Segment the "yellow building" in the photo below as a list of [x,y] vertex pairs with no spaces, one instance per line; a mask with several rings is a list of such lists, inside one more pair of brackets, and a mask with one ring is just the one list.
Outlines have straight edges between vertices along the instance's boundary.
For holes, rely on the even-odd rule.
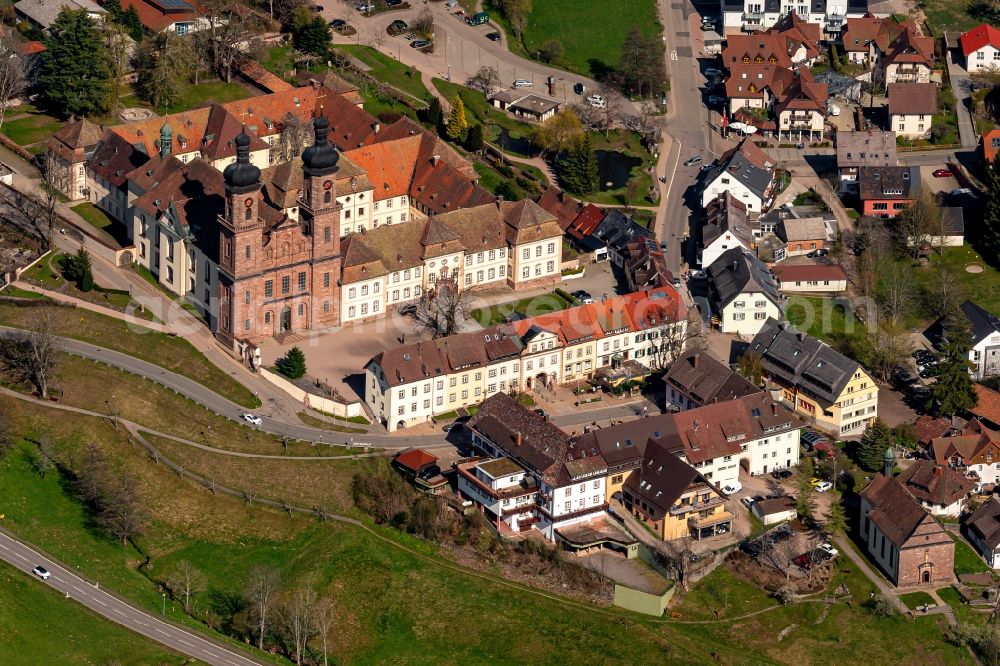
[[878,388],[868,372],[855,361],[835,351],[824,343],[795,329],[786,323],[769,319],[748,348],[748,353],[759,354],[764,377],[781,389],[783,400],[801,414],[812,419],[814,427],[839,437],[861,434],[877,416]]

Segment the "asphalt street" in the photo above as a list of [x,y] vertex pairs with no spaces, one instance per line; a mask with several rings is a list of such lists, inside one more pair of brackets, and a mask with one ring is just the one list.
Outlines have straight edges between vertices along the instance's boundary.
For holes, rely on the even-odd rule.
[[[162,644],[180,653],[209,664],[224,666],[257,666],[261,662],[162,620],[149,612],[137,608],[76,575],[65,567],[4,533],[0,533],[0,558],[30,575],[33,568],[40,565],[51,573],[51,577],[38,583],[47,585],[80,603],[96,613],[143,636]],[[59,627],[50,627],[54,640],[58,640]]]

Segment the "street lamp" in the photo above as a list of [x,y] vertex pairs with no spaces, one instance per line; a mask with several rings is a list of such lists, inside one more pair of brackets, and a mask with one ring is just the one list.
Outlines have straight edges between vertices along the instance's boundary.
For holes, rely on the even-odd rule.
[[161,615],[165,615],[165,601],[166,593],[164,592],[165,593],[161,593],[162,600],[162,604]]

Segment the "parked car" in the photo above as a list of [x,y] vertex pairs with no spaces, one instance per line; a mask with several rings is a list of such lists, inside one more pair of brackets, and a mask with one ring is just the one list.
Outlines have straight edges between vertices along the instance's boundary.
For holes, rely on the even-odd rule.
[[829,255],[829,250],[825,248],[816,249],[811,251],[807,253],[807,257],[812,258],[825,257]]
[[816,550],[821,552],[827,555],[831,558],[835,558],[839,555],[839,551],[829,543],[824,543],[818,546],[817,546]]
[[486,38],[492,41],[497,42],[501,41],[501,36],[499,32],[494,31],[486,34]]
[[704,76],[713,78],[722,76],[722,71],[718,69],[714,68],[707,68],[704,72]]
[[702,162],[702,157],[696,155],[688,159],[683,163],[685,167],[687,167],[699,164]]
[[574,89],[575,94],[579,95],[583,95],[586,91],[586,87],[584,83],[579,82],[574,85],[573,91]]
[[344,27],[348,24],[345,20],[341,19],[334,19],[329,22],[329,26],[334,29],[339,29]]
[[51,573],[42,566],[38,565],[32,569],[32,573],[38,577],[43,580],[47,580],[51,577]]
[[758,540],[744,541],[740,546],[740,550],[755,558],[763,551],[762,543]]
[[793,535],[792,529],[786,524],[780,526],[771,532],[769,535],[774,542],[779,543],[790,539]]
[[810,553],[804,553],[793,558],[793,564],[794,564],[807,571],[813,567],[814,563],[812,557]]
[[399,6],[403,4],[403,0],[385,0],[386,7],[390,7]]
[[441,471],[438,465],[432,464],[421,471],[417,476],[422,480],[427,480],[435,477],[441,475]]
[[937,169],[932,172],[932,175],[937,178],[945,178],[952,177],[953,173],[948,169]]
[[776,470],[771,473],[771,476],[777,480],[785,480],[792,477],[793,473],[787,469],[781,470]]
[[591,107],[598,108],[604,108],[605,104],[606,104],[604,98],[600,95],[595,94],[588,97],[586,101]]
[[828,114],[835,117],[841,115],[841,109],[836,105],[831,102],[828,106]]
[[972,195],[973,191],[969,188],[957,188],[948,192],[948,196],[968,195]]
[[262,424],[262,419],[258,416],[251,413],[243,413],[242,418],[247,422],[259,428]]
[[374,11],[374,5],[366,2],[362,2],[357,5],[356,8],[359,12],[364,13],[368,13]]
[[514,81],[513,86],[514,88],[533,87],[533,82],[525,79],[518,79]]
[[431,46],[432,42],[428,40],[416,39],[410,43],[411,48],[420,49],[425,48]]
[[742,497],[741,501],[747,508],[751,508],[755,500],[753,498],[749,497]]
[[738,481],[733,481],[728,483],[721,488],[722,492],[727,495],[732,495],[738,493],[742,490],[742,484]]
[[678,277],[674,277],[672,281],[672,286],[676,289],[680,289],[682,285],[681,279]]
[[574,298],[582,303],[587,304],[594,303],[594,299],[590,293],[584,290],[578,290],[571,293]]
[[833,485],[830,481],[821,481],[815,488],[816,492],[823,493],[827,492],[832,489]]

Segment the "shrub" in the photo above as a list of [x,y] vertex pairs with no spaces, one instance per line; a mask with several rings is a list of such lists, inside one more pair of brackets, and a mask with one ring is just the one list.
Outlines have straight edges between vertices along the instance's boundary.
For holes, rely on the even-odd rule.
[[298,379],[304,376],[306,372],[306,363],[304,355],[300,348],[296,346],[289,350],[285,356],[277,362],[276,367],[281,374],[291,379]]

